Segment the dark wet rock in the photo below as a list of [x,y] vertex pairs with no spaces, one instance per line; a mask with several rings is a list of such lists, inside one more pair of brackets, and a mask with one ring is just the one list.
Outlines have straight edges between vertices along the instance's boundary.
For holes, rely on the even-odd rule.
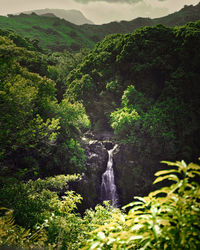
[[104,145],[101,141],[95,140],[91,140],[90,138],[84,137],[82,143],[83,147],[85,150],[86,160],[86,164],[87,170],[83,177],[81,181],[78,182],[75,188],[77,192],[81,194],[84,199],[81,208],[83,212],[86,208],[93,207],[100,202],[100,197],[99,197],[101,182],[101,178],[102,174],[105,170],[108,157],[108,154],[106,149]]
[[115,144],[113,142],[109,141],[103,141],[103,144],[107,150],[109,150],[113,148]]
[[150,160],[145,163],[144,161],[141,163],[140,157],[134,150],[130,145],[121,145],[116,148],[113,154],[114,163],[115,179],[119,195],[120,205],[124,205],[132,201],[134,196],[144,196],[148,194],[152,189],[152,181],[153,183],[155,169],[151,166],[154,166],[154,163]]
[[98,132],[94,134],[94,139],[101,141],[113,141],[114,139],[114,135],[113,131],[100,131],[102,132]]
[[86,137],[84,138],[93,139],[94,139],[94,135],[91,131],[87,131],[84,136]]

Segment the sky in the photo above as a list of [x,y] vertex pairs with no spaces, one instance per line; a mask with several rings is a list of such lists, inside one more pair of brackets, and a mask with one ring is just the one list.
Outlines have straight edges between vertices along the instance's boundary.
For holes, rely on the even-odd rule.
[[4,15],[11,14],[28,10],[41,9],[45,8],[70,9],[76,9],[81,11],[85,16],[96,24],[107,23],[113,21],[127,20],[131,20],[138,17],[150,17],[152,18],[164,16],[179,10],[186,5],[194,5],[199,4],[200,0],[0,0],[0,15]]

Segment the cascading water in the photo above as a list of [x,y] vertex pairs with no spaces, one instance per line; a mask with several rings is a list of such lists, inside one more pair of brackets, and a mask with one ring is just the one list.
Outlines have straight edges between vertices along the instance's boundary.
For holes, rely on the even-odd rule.
[[101,200],[103,201],[108,199],[113,207],[117,207],[118,205],[118,196],[114,179],[113,162],[113,151],[116,149],[117,145],[115,145],[113,149],[108,150],[108,159],[106,171],[104,172],[102,176],[101,191]]

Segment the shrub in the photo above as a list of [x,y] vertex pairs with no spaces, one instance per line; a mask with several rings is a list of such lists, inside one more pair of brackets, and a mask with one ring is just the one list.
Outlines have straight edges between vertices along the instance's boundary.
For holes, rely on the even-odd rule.
[[135,197],[136,200],[124,207],[130,209],[127,215],[123,214],[113,214],[112,218],[103,225],[99,225],[91,234],[90,240],[87,241],[85,249],[171,249],[198,249],[200,242],[200,228],[198,223],[200,218],[200,205],[199,201],[200,197],[200,186],[197,181],[200,174],[200,166],[193,163],[187,164],[183,161],[174,163],[172,162],[164,162],[170,166],[174,166],[176,168],[159,171],[155,174],[157,178],[154,182],[155,184],[166,180],[171,182],[171,186],[165,186],[149,194],[148,196],[143,198]]

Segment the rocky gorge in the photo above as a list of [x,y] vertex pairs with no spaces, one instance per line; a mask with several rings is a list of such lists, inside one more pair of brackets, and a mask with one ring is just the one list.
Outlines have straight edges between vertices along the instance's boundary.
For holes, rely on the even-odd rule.
[[154,177],[155,168],[150,167],[142,164],[138,158],[138,156],[131,145],[120,143],[114,135],[113,132],[107,131],[96,133],[86,133],[82,140],[82,145],[85,151],[86,159],[86,170],[82,177],[78,182],[74,183],[72,189],[81,194],[84,198],[80,207],[80,211],[84,212],[88,208],[94,208],[98,204],[103,202],[101,195],[101,190],[102,176],[106,170],[108,159],[108,151],[115,147],[112,153],[113,161],[113,169],[118,199],[118,206],[120,207],[132,201],[134,196],[147,195],[152,189],[152,181]]

